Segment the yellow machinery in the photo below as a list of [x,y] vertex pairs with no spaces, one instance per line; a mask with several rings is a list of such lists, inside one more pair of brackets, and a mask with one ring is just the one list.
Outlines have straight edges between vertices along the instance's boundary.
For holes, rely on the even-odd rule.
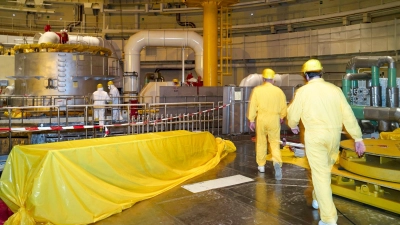
[[335,165],[332,171],[332,190],[334,194],[357,201],[380,208],[396,213],[400,214],[400,141],[394,140],[370,139],[365,139],[366,150],[365,155],[360,159],[354,151],[354,140],[345,140],[341,142],[342,152],[339,161],[341,166]]

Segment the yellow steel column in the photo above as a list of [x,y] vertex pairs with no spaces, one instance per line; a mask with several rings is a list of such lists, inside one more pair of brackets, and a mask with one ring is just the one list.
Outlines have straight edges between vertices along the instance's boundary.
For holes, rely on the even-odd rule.
[[204,75],[203,82],[204,86],[217,86],[217,82],[218,52],[217,46],[218,36],[217,30],[218,22],[217,18],[218,16],[218,5],[216,1],[209,0],[202,3],[203,9],[203,43],[204,47],[203,58],[203,77]]

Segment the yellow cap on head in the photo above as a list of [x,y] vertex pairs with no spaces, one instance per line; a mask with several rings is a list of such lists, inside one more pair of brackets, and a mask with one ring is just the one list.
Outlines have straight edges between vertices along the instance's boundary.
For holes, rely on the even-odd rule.
[[114,85],[113,81],[108,81],[108,84],[106,85]]
[[103,85],[99,83],[97,86],[97,88],[103,88]]
[[174,83],[178,83],[180,81],[177,79],[173,79],[173,81]]
[[324,69],[323,68],[319,60],[314,59],[310,59],[305,63],[303,64],[301,73],[312,72],[320,72]]
[[264,77],[262,78],[269,79],[274,79],[275,75],[275,72],[271,69],[264,69],[263,72],[262,76]]

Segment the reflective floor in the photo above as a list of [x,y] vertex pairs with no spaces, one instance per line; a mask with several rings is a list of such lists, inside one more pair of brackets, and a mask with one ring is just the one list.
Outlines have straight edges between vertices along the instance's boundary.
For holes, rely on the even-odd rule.
[[[289,164],[283,164],[283,178],[280,182],[274,179],[272,162],[267,162],[265,174],[258,172],[255,160],[254,142],[248,140],[238,140],[234,142],[238,151],[229,155],[225,158],[213,169],[184,183],[189,184],[241,174],[255,180],[251,182],[197,193],[192,193],[179,186],[153,198],[138,203],[121,213],[95,223],[99,225],[118,224],[146,225],[161,224],[194,224],[226,225],[231,224],[243,225],[260,224],[302,224],[307,225],[319,223],[319,212],[311,207],[311,193],[312,189],[308,170],[298,166]],[[365,225],[400,224],[400,215],[399,215],[334,195],[334,201],[339,214],[338,225],[345,225],[352,224]]]

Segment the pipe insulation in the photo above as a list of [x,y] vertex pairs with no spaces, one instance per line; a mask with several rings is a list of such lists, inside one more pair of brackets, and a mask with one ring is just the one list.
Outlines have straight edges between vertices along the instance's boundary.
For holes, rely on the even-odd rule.
[[400,108],[377,107],[368,106],[353,106],[355,105],[351,106],[353,111],[355,112],[356,119],[375,120],[380,120],[393,121],[400,122]]
[[348,73],[342,78],[345,80],[364,80],[371,79],[371,74],[369,73]]
[[[137,92],[137,83],[135,83],[140,76],[140,53],[143,48],[147,46],[162,47],[181,47],[183,48],[188,47],[192,48],[195,53],[195,71],[198,76],[203,76],[203,39],[200,35],[193,31],[170,31],[163,30],[159,31],[141,31],[131,36],[124,47],[125,57],[124,71],[129,73],[138,72],[138,77],[128,76],[124,78],[124,92]],[[132,79],[137,79],[133,81]]]
[[373,66],[381,67],[387,63],[389,68],[396,68],[396,64],[393,58],[389,56],[356,56],[358,57],[354,57],[347,63],[346,70],[351,70],[355,71],[359,68],[370,68]]

